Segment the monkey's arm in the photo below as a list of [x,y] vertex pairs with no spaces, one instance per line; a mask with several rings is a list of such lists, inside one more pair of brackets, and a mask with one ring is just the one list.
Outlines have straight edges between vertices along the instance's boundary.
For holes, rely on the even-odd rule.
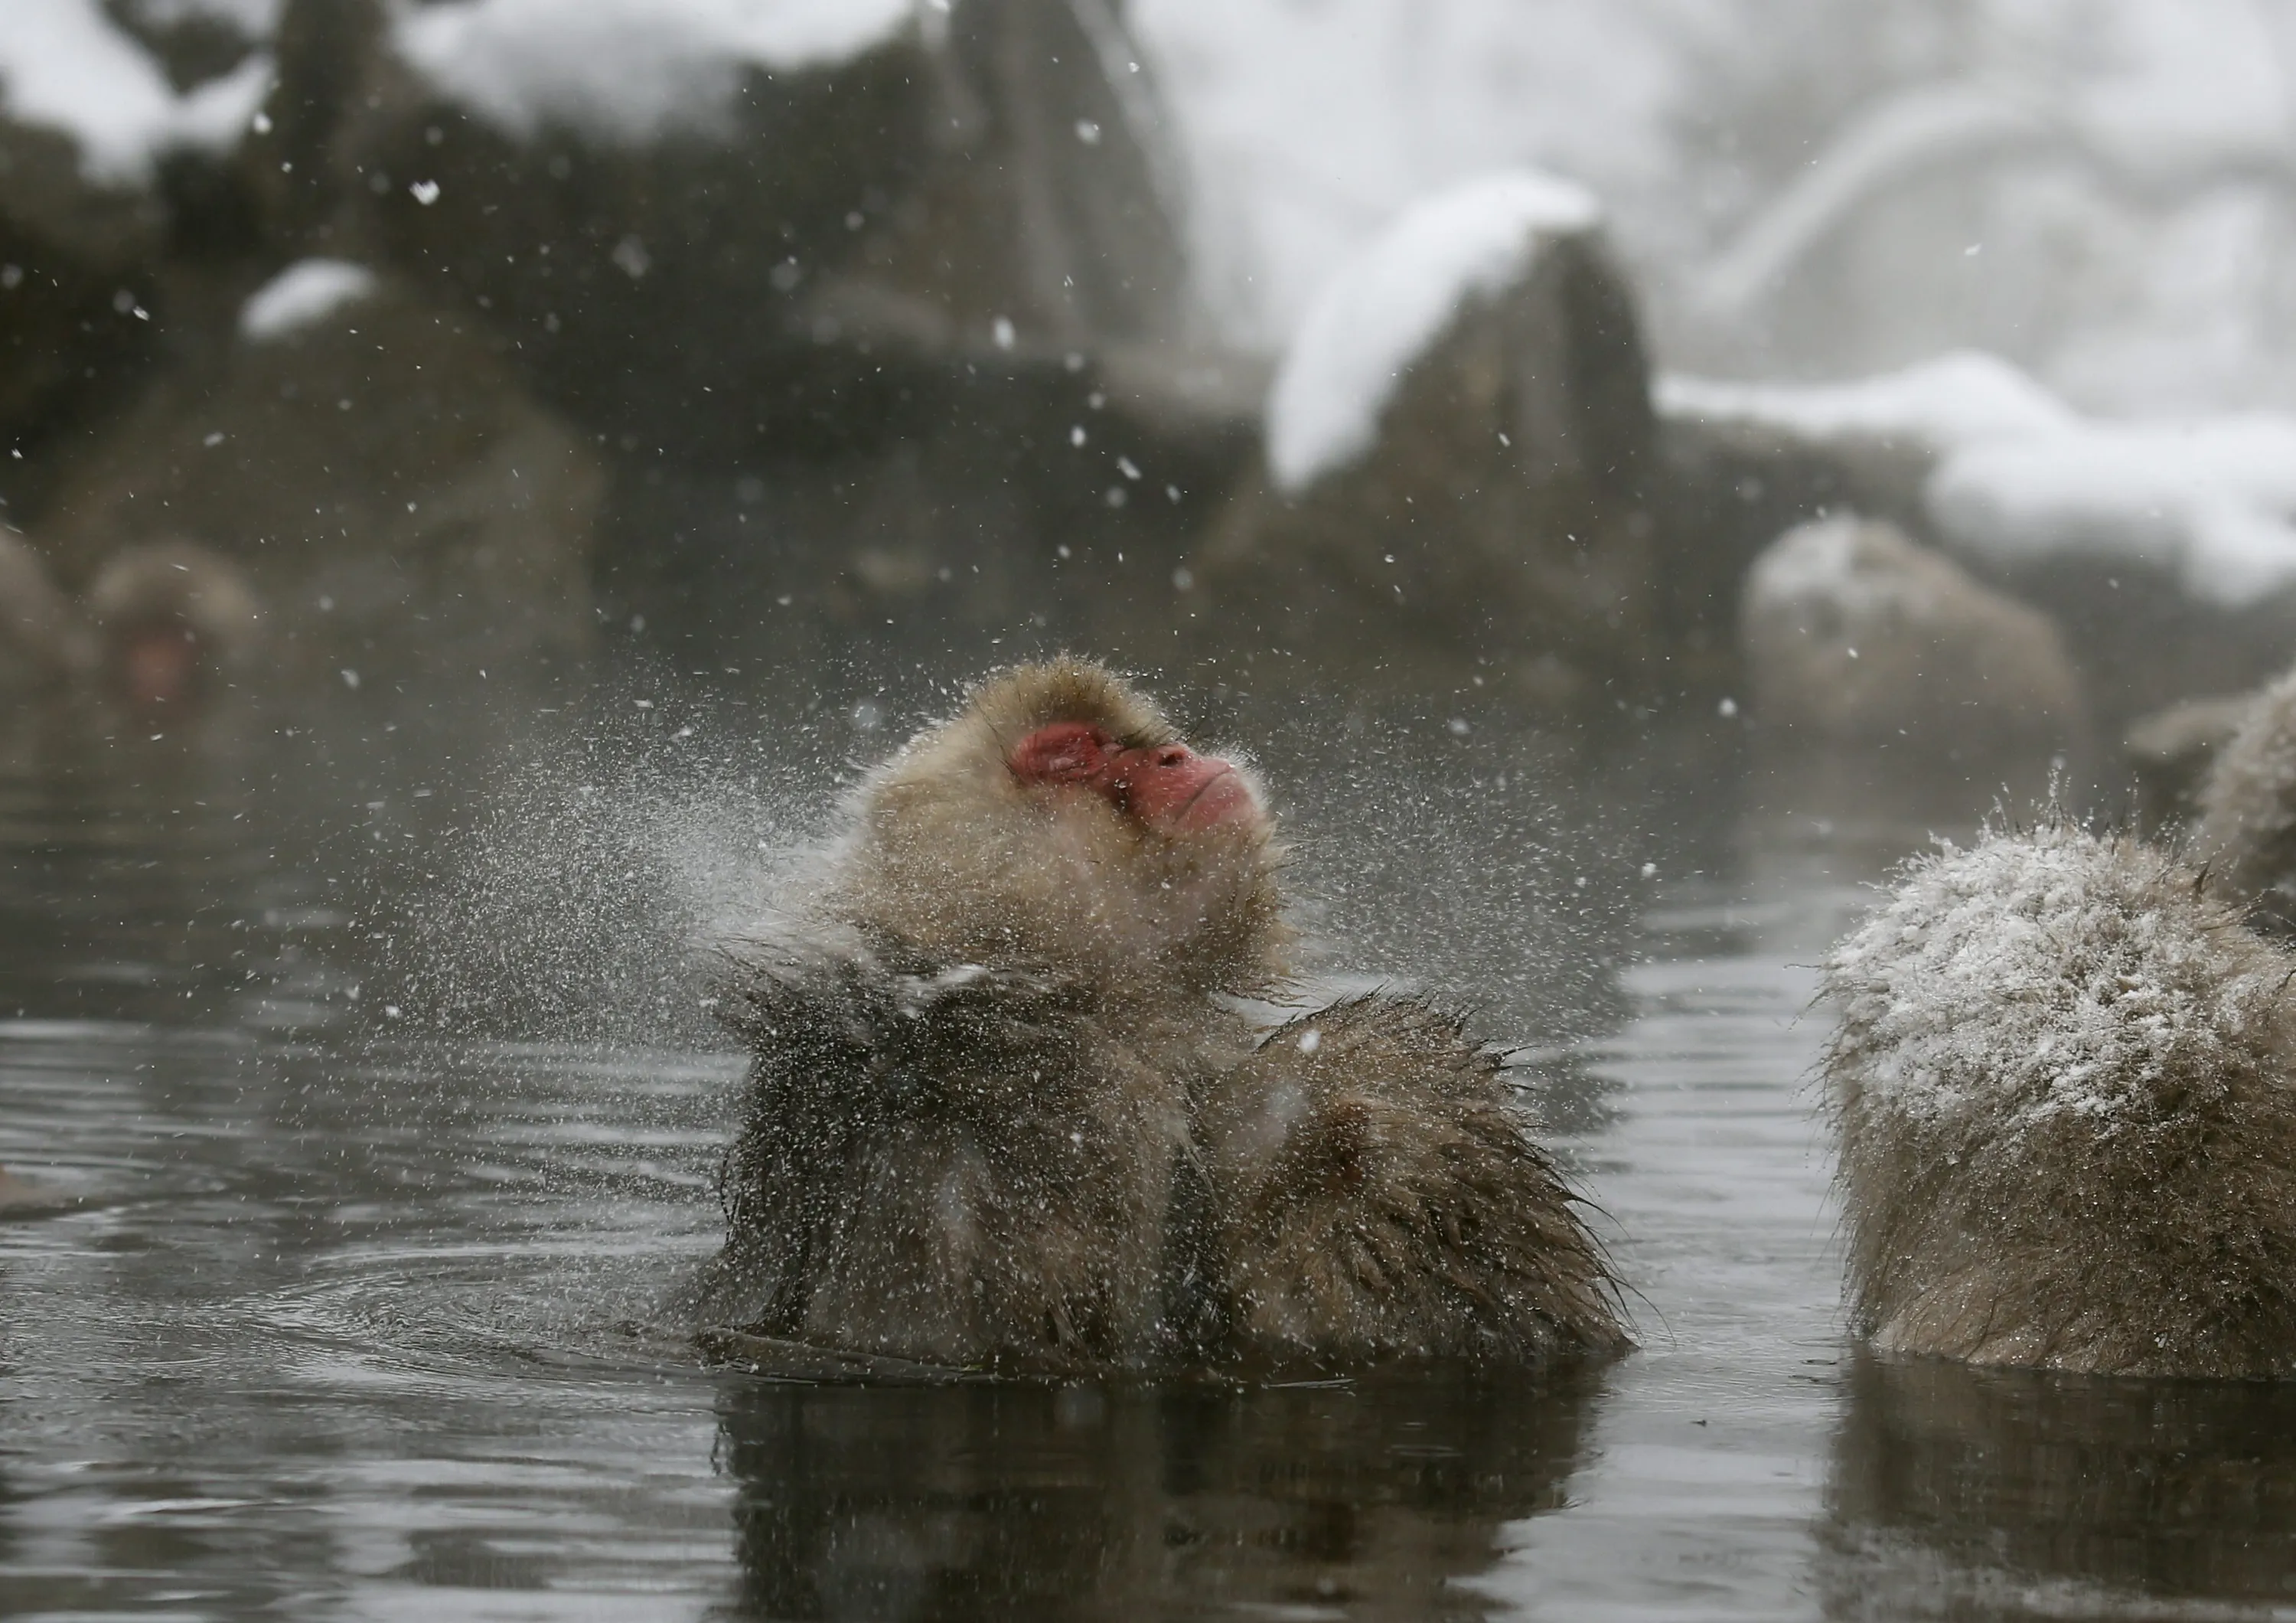
[[775,920],[720,951],[715,978],[718,1016],[753,1048],[738,1131],[718,1173],[729,1240],[690,1295],[703,1322],[849,1343],[845,1294],[877,1256],[875,1285],[884,1289],[906,1255],[911,1276],[922,1265],[887,1235],[895,1230],[923,1245],[947,1214],[950,1169],[979,1166],[1001,1177],[1014,1165],[1013,1142],[1037,1123],[1028,1080],[1041,1077],[1036,1094],[1057,1096],[1074,1070],[1076,992],[1062,980],[1024,969],[929,962],[849,927]]
[[1035,967],[938,962],[845,925],[772,920],[718,949],[714,1001],[719,1021],[750,1042],[762,1057],[841,1050],[861,1061],[865,1071],[882,1076],[1036,1046],[1069,1023],[1083,1002],[1082,989],[1070,979]]
[[1417,1000],[1373,994],[1292,1019],[1204,1091],[1195,1116],[1198,1144],[1212,1186],[1219,1258],[1241,1352],[1254,1361],[1340,1364],[1378,1355],[1524,1359],[1626,1346],[1612,1273],[1552,1158],[1532,1140],[1489,1051],[1465,1040],[1460,1021]]

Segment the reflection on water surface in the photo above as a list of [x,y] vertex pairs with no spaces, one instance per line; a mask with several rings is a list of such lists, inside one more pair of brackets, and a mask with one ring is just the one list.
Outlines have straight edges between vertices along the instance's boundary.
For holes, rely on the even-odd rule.
[[903,1391],[763,1386],[729,1389],[722,1404],[726,1459],[740,1486],[735,1509],[746,1613],[767,1617],[1111,1617],[1236,1613],[1399,1619],[1489,1615],[1497,1604],[1456,1583],[1488,1569],[1506,1524],[1559,1504],[1581,1453],[1590,1389],[1585,1382],[1496,1383],[1449,1379],[1259,1390],[984,1388]]
[[[707,1365],[655,1310],[683,1269],[710,1250],[718,1223],[710,1177],[740,1059],[655,1011],[692,909],[668,894],[734,848],[814,824],[827,787],[869,741],[824,735],[811,789],[750,783],[730,749],[617,825],[622,844],[505,795],[498,745],[344,731],[290,738],[253,725],[224,746],[29,750],[0,779],[0,1165],[53,1191],[46,1204],[0,1214],[0,1617],[1548,1619],[2271,1616],[2296,1605],[2296,1460],[2289,1396],[2276,1388],[2084,1383],[1875,1363],[1851,1355],[1841,1335],[1832,1216],[1804,1080],[1824,1024],[1808,968],[1903,835],[1821,837],[1807,819],[1742,840],[1726,869],[1663,875],[1621,985],[1633,1017],[1539,1059],[1528,1080],[1608,1215],[1644,1350],[1576,1378],[1368,1380],[1340,1387],[1147,1388],[812,1384]],[[636,1014],[547,1043],[437,1030],[417,1008],[385,1014],[408,956],[393,933],[433,903],[383,894],[432,872],[468,877],[457,844],[491,808],[527,807],[529,840],[495,851],[499,905],[527,910],[498,939],[463,905],[426,939],[493,951],[512,938],[581,982],[623,986]],[[457,1010],[485,1012],[484,985],[465,977]],[[501,850],[531,851],[532,872],[504,875]],[[555,888],[578,904],[554,913],[532,900]]]
[[2233,1606],[2281,1615],[2296,1605],[2296,1390],[2284,1383],[2142,1381],[1859,1360],[1852,1373],[1830,1483],[1826,1588],[1834,1615],[1855,1618],[1909,1615],[1904,1599],[1876,1611],[1876,1596],[1920,1594],[1922,1616],[2214,1616]]

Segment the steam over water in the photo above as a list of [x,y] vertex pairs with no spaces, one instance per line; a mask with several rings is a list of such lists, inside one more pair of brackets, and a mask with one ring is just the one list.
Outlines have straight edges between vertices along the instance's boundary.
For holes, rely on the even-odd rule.
[[[1326,955],[1329,971],[1422,976],[1527,1051],[1525,1075],[1632,1282],[1641,1351],[1613,1367],[1551,1380],[1412,1377],[1301,1388],[820,1384],[706,1365],[659,1304],[719,1237],[711,1180],[742,1059],[709,1027],[689,970],[695,937],[739,917],[827,821],[839,785],[939,699],[928,691],[857,694],[806,713],[665,690],[541,717],[517,740],[363,710],[172,752],[169,740],[23,741],[0,802],[0,1166],[49,1192],[0,1216],[0,1615],[348,1618],[1828,1618],[2282,1616],[2296,1527],[2291,1404],[2276,1389],[2073,1382],[1860,1361],[1842,1335],[1832,1212],[1806,1075],[1825,1029],[1809,968],[1916,828],[1855,840],[1802,818],[1750,823],[1705,780],[1570,801],[1523,741],[1307,716],[1260,751],[1280,804],[1297,805],[1309,922],[1357,948]],[[1703,799],[1689,836],[1644,832]]]

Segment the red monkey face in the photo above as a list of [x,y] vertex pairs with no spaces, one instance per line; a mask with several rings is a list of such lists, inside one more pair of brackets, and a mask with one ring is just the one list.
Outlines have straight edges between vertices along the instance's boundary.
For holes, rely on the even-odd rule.
[[1007,762],[1015,777],[1030,785],[1073,784],[1102,795],[1119,812],[1160,832],[1179,834],[1257,824],[1265,815],[1247,779],[1226,758],[1200,754],[1178,742],[1123,749],[1103,728],[1083,722],[1057,722],[1031,732],[1012,751]]
[[183,704],[194,696],[201,676],[201,648],[196,635],[188,628],[169,620],[136,626],[117,641],[115,679],[122,697],[137,712],[149,712]]

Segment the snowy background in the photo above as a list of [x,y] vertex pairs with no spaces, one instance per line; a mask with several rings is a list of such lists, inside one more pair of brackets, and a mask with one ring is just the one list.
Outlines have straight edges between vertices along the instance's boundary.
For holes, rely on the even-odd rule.
[[[1472,182],[1595,201],[1630,273],[1671,408],[1805,416],[1813,407],[1702,393],[1686,378],[1771,384],[1898,379],[1850,407],[1952,458],[1929,492],[1934,527],[1969,552],[2157,557],[2199,597],[2246,603],[2296,577],[2296,0],[1132,0],[1124,7],[1149,75],[1135,79],[1105,0],[1067,0],[1120,97],[1152,79],[1167,109],[1159,170],[1182,197],[1201,334],[1216,344],[1279,358],[1352,264],[1411,343],[1438,325],[1455,288],[1428,281],[1422,320],[1372,270],[1415,267],[1411,210]],[[389,0],[392,44],[433,87],[512,136],[562,119],[606,147],[726,127],[746,66],[809,68],[933,21],[944,0]],[[272,68],[261,51],[204,83],[173,83],[122,27],[205,16],[261,41],[278,29],[285,0],[5,0],[0,20],[0,105],[27,125],[68,130],[97,190],[134,191],[168,147],[227,149],[250,126]],[[1314,415],[1374,416],[1380,396],[1316,372],[1301,345],[1288,369]],[[1403,356],[1350,356],[1382,386]],[[1318,420],[1325,439],[1357,445],[1365,424]],[[2010,433],[1994,409],[2004,389],[2021,402]],[[1363,335],[1341,299],[1323,320]],[[1910,377],[1920,424],[1897,424]],[[1269,448],[1283,464],[1282,393]],[[1516,212],[1484,222],[1508,243]]]
[[[1201,298],[1215,333],[1252,350],[1277,350],[1324,277],[1409,204],[1455,182],[1506,166],[1534,165],[1596,193],[1642,287],[1661,365],[1677,370],[1777,378],[1852,377],[1972,346],[2011,358],[2079,408],[2109,413],[2171,414],[2296,404],[2296,0],[1130,0],[1128,13],[1170,108],[1177,163],[1186,175]],[[905,0],[488,0],[480,6],[400,7],[403,46],[442,79],[529,115],[569,100],[611,128],[705,117],[732,59],[799,62],[849,50],[899,24]],[[92,176],[134,179],[157,144],[229,140],[260,92],[263,63],[179,95],[92,0],[9,0],[0,38],[0,82],[12,111],[78,134]],[[114,12],[159,19],[208,12],[258,35],[275,27],[283,0],[115,0]]]
[[1417,197],[1491,168],[1527,162],[1588,186],[1606,202],[1617,239],[1640,281],[1661,366],[1718,375],[1813,379],[1862,375],[1966,346],[2003,355],[2090,411],[2152,415],[2296,405],[2296,4],[2288,0],[1135,0],[1130,12],[1171,102],[1194,186],[1196,244],[1205,299],[1232,338],[1273,348],[1332,267]]

